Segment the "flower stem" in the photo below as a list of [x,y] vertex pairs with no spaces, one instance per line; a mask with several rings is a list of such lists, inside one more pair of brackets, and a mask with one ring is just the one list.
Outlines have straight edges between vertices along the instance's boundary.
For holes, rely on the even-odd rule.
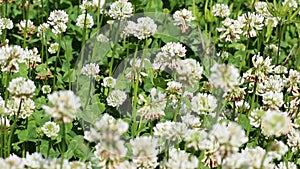
[[[255,82],[254,85],[253,93],[251,94],[253,94],[251,100],[251,104],[250,109],[247,114],[247,118],[249,119],[250,114],[253,109],[254,109],[255,99],[256,95],[255,95],[257,87],[257,82]],[[250,133],[250,131],[251,125],[249,120],[249,124],[248,124],[246,136],[248,137]]]
[[97,31],[100,31],[100,28],[102,24],[103,18],[103,13],[100,17],[101,11],[100,6],[101,0],[98,0],[98,4],[97,17]]
[[12,143],[11,144],[12,138],[12,137],[14,134],[16,126],[18,119],[19,114],[21,109],[23,99],[20,99],[20,101],[17,114],[15,115],[14,116],[14,121],[12,125],[10,133],[9,133],[7,145],[8,145],[7,148],[8,146],[7,153],[7,157],[10,155]]
[[[58,48],[57,54],[55,60],[55,73],[57,73],[57,68],[58,60],[60,55],[61,41],[62,35],[60,34],[58,38],[59,47]],[[55,92],[57,90],[56,77],[54,74],[53,81],[53,88]]]
[[50,151],[51,147],[51,141],[52,143],[51,137],[48,144],[47,155],[46,157],[49,158]]
[[66,137],[65,128],[65,124],[66,123],[62,122],[62,140],[61,144],[62,142],[61,147],[62,145],[61,150],[61,167],[59,168],[63,169],[64,154],[66,150]]

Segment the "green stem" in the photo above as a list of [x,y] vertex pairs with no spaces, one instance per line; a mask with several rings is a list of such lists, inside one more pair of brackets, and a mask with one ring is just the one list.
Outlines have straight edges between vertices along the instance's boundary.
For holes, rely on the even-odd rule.
[[[254,108],[256,94],[257,84],[257,82],[255,82],[254,85],[253,94],[251,100],[251,104],[250,109],[247,114],[247,115],[248,120],[251,112]],[[249,120],[249,124],[248,124],[246,136],[248,137],[250,133],[250,131],[251,125]]]
[[65,128],[65,124],[62,120],[62,135],[63,133],[62,138],[62,142],[61,146],[62,144],[61,153],[61,169],[63,169],[64,154],[66,150],[65,143],[66,145],[66,137]]
[[[90,100],[91,95],[92,81],[93,80],[90,80],[88,92],[88,96],[86,101],[84,107],[83,111],[85,111],[88,104]],[[84,123],[85,123],[84,119],[82,117],[82,129],[86,129],[84,127]]]
[[[61,40],[62,36],[63,35],[59,34],[58,39],[58,43],[59,45],[57,53],[55,60],[55,73],[57,73],[58,60],[60,55],[61,44]],[[57,90],[56,77],[54,74],[53,79],[53,88],[55,92]]]
[[179,114],[180,105],[182,100],[182,97],[181,97],[178,102],[177,105],[176,109],[175,110],[175,115],[174,113],[173,121],[176,122],[178,114]]
[[233,110],[231,118],[232,122],[233,121],[235,120],[236,106],[235,100],[233,103]]
[[[220,107],[218,110],[214,119],[214,123],[212,124],[216,124],[218,121],[219,117],[221,114],[227,103],[226,99],[225,102],[224,100],[221,107],[219,106],[217,107]],[[223,95],[222,93],[219,98],[222,98],[222,94]]]
[[101,12],[100,5],[101,0],[98,0],[98,4],[97,17],[97,31],[99,31],[102,24],[103,19],[103,15],[100,16]]
[[50,138],[48,145],[47,152],[47,156],[45,157],[49,158],[49,157],[51,146],[52,139]]
[[10,133],[9,133],[7,145],[8,145],[7,154],[8,157],[10,155],[12,143],[11,144],[12,138],[12,137],[14,134],[16,126],[18,119],[19,114],[21,109],[23,99],[20,99],[20,101],[17,114],[15,115],[14,116],[14,121],[12,125]]
[[[138,79],[139,79],[138,75],[135,74],[139,74],[134,72],[136,70],[132,70],[131,76],[133,77],[130,77],[134,80],[132,80],[133,92],[133,98],[132,105],[133,109],[132,114],[133,125],[132,126],[132,137],[134,137],[135,136],[135,132],[137,127],[136,125],[137,109],[137,95],[139,82]],[[138,50],[138,46],[137,44],[135,51],[132,65],[135,65],[136,63],[136,59]]]
[[[4,142],[5,138],[4,135],[6,128],[6,123],[5,125],[6,120],[3,120],[4,122],[4,124],[2,124],[2,120],[0,122],[1,131],[1,135],[0,146],[1,144],[0,151],[0,157],[3,158],[4,156],[3,157],[3,153],[5,146]],[[1,117],[5,119],[4,115],[3,117],[2,115]]]
[[[25,140],[22,144],[22,158],[25,158],[26,152],[26,142]],[[28,126],[28,118],[26,118],[25,122],[26,120],[26,123],[25,125],[27,130]]]
[[[26,40],[27,36],[28,21],[28,17],[29,11],[27,11],[25,5],[26,1],[25,0],[21,1],[23,2],[23,17],[25,20],[25,28],[23,38],[23,48],[27,47],[26,46],[27,38]],[[28,9],[29,10],[29,6]]]
[[[116,50],[116,45],[117,47],[116,43],[118,43],[118,39],[119,35],[120,24],[118,22],[117,25],[117,29],[114,36],[115,36],[114,40],[114,44],[111,58],[109,72],[109,76],[112,76],[113,72],[114,57]],[[111,33],[113,33],[112,31]]]

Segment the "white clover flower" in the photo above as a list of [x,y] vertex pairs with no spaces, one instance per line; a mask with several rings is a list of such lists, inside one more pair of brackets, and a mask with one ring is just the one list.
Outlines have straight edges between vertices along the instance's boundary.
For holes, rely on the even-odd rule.
[[14,154],[9,154],[11,155],[4,160],[7,166],[6,165],[7,169],[24,169],[25,167],[25,160],[22,158],[21,158]]
[[298,168],[296,164],[293,162],[288,162],[290,161],[286,162],[281,161],[276,167],[275,169],[297,169]]
[[99,65],[95,63],[88,63],[90,64],[86,64],[81,70],[81,73],[84,75],[89,77],[90,78],[94,78],[99,74],[100,70]]
[[266,156],[266,150],[258,146],[257,147],[251,148],[247,147],[240,153],[235,153],[231,155],[224,159],[222,164],[222,168],[226,169],[241,168],[260,168],[262,167],[267,169],[271,169],[275,168],[275,164],[272,163],[272,159],[273,160],[268,154]]
[[193,85],[198,82],[202,78],[203,68],[200,64],[199,62],[194,59],[189,58],[187,59],[177,61],[176,72],[180,81],[185,85]]
[[257,53],[259,54],[253,56],[252,59],[253,67],[246,71],[243,75],[243,77],[247,79],[252,82],[262,82],[266,80],[268,76],[266,75],[273,72],[274,65],[271,64],[271,60],[270,57],[265,58],[265,60],[261,55],[260,57],[260,53]]
[[56,41],[55,43],[51,43],[49,49],[48,47],[48,51],[51,55],[52,54],[58,53],[57,52],[59,49],[59,45]]
[[164,45],[161,49],[161,51],[172,57],[184,57],[186,52],[186,47],[181,44],[177,42],[176,43],[174,42],[168,42],[168,43]]
[[96,129],[102,132],[100,133],[109,132],[115,136],[117,136],[119,137],[128,130],[129,124],[124,121],[120,119],[115,119],[111,116],[107,114],[104,114],[100,120],[96,122],[95,123],[95,129]]
[[211,135],[215,137],[216,141],[228,148],[232,147],[233,148],[237,148],[248,142],[248,139],[245,132],[241,126],[234,122],[229,122],[228,124],[224,123],[219,124],[215,124],[210,132]]
[[[102,142],[98,143],[95,147],[94,156],[95,156],[97,160],[99,160],[98,164],[100,168],[107,168],[105,167],[111,168],[115,168],[116,165],[126,156],[127,152],[127,150],[125,146],[125,142],[121,140],[118,140],[110,143],[108,142]],[[111,162],[111,164],[110,164],[106,162]]]
[[86,13],[86,14],[84,13],[80,15],[79,15],[77,19],[76,26],[79,26],[81,28],[92,28],[94,24],[94,22],[93,18],[90,14]]
[[166,163],[166,165],[168,168],[177,169],[194,169],[198,168],[198,164],[199,162],[197,157],[179,149],[171,148],[169,151],[170,157]]
[[290,132],[288,133],[287,138],[287,144],[290,148],[291,147],[292,152],[297,152],[298,149],[299,151],[300,145],[300,131],[298,129],[292,128]]
[[288,9],[297,10],[298,6],[298,4],[297,0],[284,0],[282,3],[283,6],[286,5],[290,8]]
[[[167,99],[166,98],[166,94],[162,93],[162,92],[157,90],[156,88],[152,88],[150,92],[151,101],[145,101],[145,105],[140,108],[139,108],[137,112],[147,119],[152,121],[153,120],[161,118],[163,116],[165,116],[164,110],[166,106]],[[145,100],[144,99],[140,99],[143,100]],[[141,98],[141,96],[139,97]]]
[[288,152],[288,146],[284,143],[281,141],[274,140],[276,141],[275,143],[271,145],[271,149],[269,153],[270,157],[274,158],[272,159],[281,160],[282,158],[282,156]]
[[18,98],[24,99],[29,98],[31,98],[34,94],[36,87],[33,81],[32,80],[21,77],[16,77],[18,78],[12,79],[9,83],[9,85],[7,89],[13,97]]
[[300,116],[298,115],[300,115],[298,110],[300,105],[300,99],[296,97],[294,98],[293,98],[283,106],[288,110],[287,112],[291,118],[296,119]]
[[255,3],[255,9],[257,13],[267,18],[268,17],[272,16],[268,9],[268,4],[265,2],[263,2],[259,1]]
[[258,109],[258,108],[250,112],[249,121],[250,119],[250,124],[255,127],[259,127],[261,123],[261,120],[264,115],[266,112],[266,111],[261,108]]
[[245,110],[249,110],[250,108],[250,106],[248,102],[244,102],[244,100],[239,100],[241,101],[237,101],[235,102],[236,110],[237,111],[238,111],[242,109]]
[[272,92],[270,91],[279,93],[283,90],[284,86],[284,83],[282,78],[280,77],[282,76],[276,75],[272,75],[270,76],[269,76],[267,80],[266,80],[261,83],[257,83],[257,93],[260,95],[262,95],[267,92]]
[[36,28],[36,27],[32,21],[30,20],[22,20],[18,25],[19,30],[23,33],[26,29],[27,34],[28,33],[29,34],[33,34],[35,32]]
[[265,24],[266,26],[270,24],[272,27],[276,27],[278,23],[278,21],[281,19],[278,17],[273,17],[269,10],[268,4],[265,2],[263,2],[259,1],[255,3],[255,9],[257,13],[265,18]]
[[227,42],[231,42],[240,39],[240,34],[242,34],[243,33],[242,28],[245,26],[242,23],[236,20],[230,19],[231,18],[227,18],[223,21],[222,22],[222,27],[217,29],[218,32],[222,32],[221,36],[220,34],[220,39],[224,39]]
[[42,154],[36,152],[31,154],[30,154],[27,152],[26,151],[25,165],[28,167],[33,169],[44,168],[43,166],[45,165],[46,161],[47,160],[43,159]]
[[201,126],[201,121],[199,117],[191,114],[185,114],[187,115],[181,116],[181,119],[184,124],[185,123],[188,127],[193,128],[197,128]]
[[213,112],[217,106],[217,99],[212,95],[205,93],[199,93],[191,99],[191,103],[192,109],[193,111],[199,114],[205,114]]
[[53,26],[59,24],[57,23],[62,23],[66,24],[68,22],[69,18],[68,14],[65,11],[61,10],[55,10],[51,12],[48,18],[48,23]]
[[[104,4],[105,4],[105,0],[92,0],[93,7],[94,6],[95,6],[99,8],[100,9],[102,9]],[[100,2],[100,3],[99,4],[99,2]]]
[[271,26],[275,28],[275,26],[276,28],[278,24],[281,19],[280,17],[269,17],[265,19],[265,24],[266,26],[270,24]]
[[70,164],[68,160],[67,159],[63,159],[63,161],[59,158],[55,158],[51,159],[48,159],[44,167],[46,169],[58,169],[62,168],[66,169],[70,169]]
[[19,72],[19,64],[25,62],[25,60],[27,52],[21,47],[16,45],[12,46],[5,45],[0,48],[1,57],[0,58],[0,63],[1,71],[6,72],[15,72],[13,73]]
[[87,9],[88,10],[90,8],[92,8],[94,6],[92,1],[90,0],[83,0],[81,5],[79,5],[79,6],[82,11],[82,13],[85,13]]
[[154,35],[157,31],[157,26],[154,21],[154,20],[149,17],[141,17],[137,19],[137,23],[136,23],[132,21],[127,21],[127,23],[122,33],[123,35],[128,36],[132,35],[137,38],[142,40],[150,37]]
[[257,69],[259,69],[259,70],[264,72],[271,73],[273,70],[274,65],[271,65],[271,61],[270,57],[265,58],[267,59],[262,58],[264,57],[260,55],[260,53],[258,53],[258,54],[253,56],[252,59],[253,66]]
[[187,130],[185,137],[184,136],[184,141],[187,143],[187,147],[192,148],[194,148],[196,151],[201,150],[212,149],[213,145],[213,141],[209,139],[208,134],[207,132],[202,130],[197,129]]
[[157,53],[156,57],[154,61],[153,68],[157,70],[160,69],[162,72],[166,67],[169,68],[173,69],[177,67],[178,67],[178,63],[180,59],[180,57],[184,57],[186,52],[186,48],[182,44],[173,42],[169,42],[161,48],[161,52]]
[[167,83],[167,87],[168,86],[166,90],[172,93],[176,93],[181,94],[182,92],[182,83],[174,81],[171,81]]
[[41,63],[41,58],[39,54],[38,53],[38,52],[37,48],[33,47],[35,48],[28,50],[30,49],[27,49],[26,47],[25,52],[26,53],[24,57],[25,62],[27,65],[28,66],[26,67],[33,68],[36,63]]
[[71,122],[75,116],[76,111],[80,108],[80,98],[76,96],[73,92],[74,91],[57,91],[53,93],[48,95],[48,100],[50,101],[51,105],[51,107],[44,105],[42,106],[46,113],[53,117],[54,119],[58,121],[62,121],[66,123]]
[[57,23],[57,25],[54,25],[52,29],[51,30],[55,35],[62,34],[60,33],[66,32],[67,26],[65,23]]
[[271,91],[267,92],[263,94],[262,93],[263,99],[263,103],[265,107],[269,109],[273,109],[278,110],[284,103],[283,93],[281,92],[276,92]]
[[125,101],[127,98],[126,92],[125,91],[117,90],[113,90],[109,95],[106,100],[108,105],[114,107],[118,107],[122,105]]
[[230,11],[228,7],[228,5],[224,4],[216,3],[218,4],[215,4],[212,8],[212,12],[214,16],[224,18],[228,17],[230,15]]
[[284,80],[285,86],[286,87],[288,92],[295,91],[299,90],[298,83],[300,80],[300,73],[296,70],[290,69],[289,71],[289,75],[288,77],[284,76]]
[[177,122],[165,121],[167,122],[163,122],[156,124],[156,126],[154,128],[154,136],[158,138],[160,142],[165,140],[169,140],[173,142],[180,142],[184,137],[188,129],[185,123]]
[[276,65],[278,66],[274,67],[274,73],[279,74],[287,74],[288,72],[288,71],[287,67],[286,67],[282,65]]
[[141,136],[143,137],[138,137],[132,140],[130,140],[130,143],[132,147],[132,157],[133,163],[134,163],[140,168],[155,168],[158,164],[157,159],[158,161],[158,156],[157,158],[158,152],[158,143],[156,139],[149,136]]
[[110,10],[108,12],[109,16],[113,18],[114,19],[120,20],[124,20],[132,16],[133,10],[132,3],[127,1],[128,0],[120,0],[113,2],[110,6]]
[[191,25],[191,21],[195,19],[192,14],[192,12],[184,8],[185,9],[178,10],[173,14],[173,18],[175,23],[174,23],[175,25],[180,27],[182,32],[183,33],[184,33],[188,30]]
[[[22,103],[20,98],[15,98],[17,99],[12,99],[7,101],[7,106],[5,111],[6,113],[7,114],[11,116],[16,115],[20,118],[25,119],[30,116],[30,115],[34,113],[35,108],[35,104],[34,101],[29,98],[25,99],[22,99]],[[21,108],[20,106],[21,104]],[[20,108],[20,112],[19,110]]]
[[109,42],[109,38],[106,36],[102,34],[98,34],[100,35],[97,35],[96,40],[99,42],[105,43]]
[[47,94],[51,93],[51,89],[50,85],[44,85],[43,84],[42,89],[43,94]]
[[124,161],[119,164],[118,165],[117,167],[116,165],[116,169],[137,169],[137,167],[135,163],[127,161]]
[[13,23],[11,19],[7,18],[0,18],[0,30],[7,29],[12,29],[13,27]]
[[103,79],[103,83],[101,85],[104,87],[114,88],[116,84],[116,79],[115,79],[112,77],[106,77]]
[[67,27],[67,25],[66,25],[69,19],[69,17],[67,13],[65,11],[61,10],[55,10],[51,12],[49,17],[48,18],[48,22],[46,22],[52,26],[52,27],[51,31],[56,35],[60,34],[66,31]]
[[136,28],[135,32],[132,34],[139,39],[145,39],[150,37],[154,35],[157,31],[157,26],[154,21],[154,20],[149,17],[141,17],[137,19]]
[[92,169],[90,165],[92,164],[87,163],[87,164],[83,162],[79,161],[71,161],[69,164],[70,169]]
[[245,26],[246,30],[243,34],[247,37],[256,37],[257,35],[256,31],[258,30],[262,30],[263,26],[264,17],[258,14],[254,13],[252,13],[248,12],[247,14],[243,14],[243,15],[238,17],[238,21],[243,25]]
[[278,137],[282,135],[285,135],[289,133],[291,129],[291,120],[288,116],[287,113],[279,111],[280,110],[267,110],[269,111],[265,112],[263,118],[262,116],[261,125],[262,133],[267,137],[273,136]]
[[214,85],[213,86],[221,88],[224,92],[231,91],[235,86],[239,84],[239,77],[240,77],[238,69],[236,68],[232,65],[226,64],[220,64],[216,63],[210,70],[211,70],[211,74],[209,78],[209,82]]
[[96,121],[94,127],[89,131],[84,133],[87,140],[91,142],[104,142],[111,143],[115,142],[119,140],[122,134],[123,134],[127,131],[129,126],[128,123],[127,123],[120,119],[117,120],[115,119],[111,116],[105,113],[99,121]]
[[49,121],[47,122],[43,125],[41,129],[42,129],[43,133],[48,137],[57,137],[60,130],[60,129],[59,125],[54,122]]

